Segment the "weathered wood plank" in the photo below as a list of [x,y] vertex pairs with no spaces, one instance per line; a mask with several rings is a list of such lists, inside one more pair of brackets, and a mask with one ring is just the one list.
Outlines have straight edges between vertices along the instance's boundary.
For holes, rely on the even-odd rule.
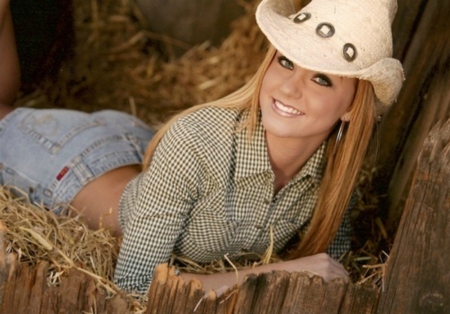
[[154,314],[158,313],[158,309],[163,306],[161,305],[164,301],[164,297],[166,285],[168,278],[168,269],[167,264],[160,264],[155,267],[152,283],[149,288],[148,295],[148,299],[147,314]]
[[268,314],[269,313],[280,313],[283,305],[289,283],[289,281],[290,273],[286,271],[280,271],[275,273],[273,273],[277,275],[274,282],[275,288],[272,295],[272,299],[270,305]]
[[382,292],[379,304],[378,313],[450,313],[450,249],[450,149],[450,118],[443,126],[434,128],[425,142],[420,156],[413,186],[410,192],[402,219],[388,263],[384,292]]
[[342,314],[355,314],[353,313],[364,314],[375,313],[378,297],[378,290],[367,286],[348,285],[346,293],[339,313]]
[[41,313],[58,313],[59,304],[60,300],[60,292],[56,289],[46,289],[42,297],[41,310],[40,314]]
[[310,278],[307,273],[295,273],[290,275],[290,282],[286,294],[284,303],[280,313],[338,313],[346,291],[347,284],[342,280],[335,280],[331,282],[324,282],[322,278],[317,276]]
[[347,287],[347,285],[343,279],[336,279],[326,285],[326,289],[325,292],[320,309],[320,313],[325,313],[330,314],[335,313],[339,313]]
[[207,314],[210,313],[216,313],[216,309],[217,295],[214,291],[210,291],[206,297],[204,303],[202,312],[198,312],[201,313]]
[[18,269],[16,286],[15,289],[15,293],[14,297],[15,301],[14,312],[11,313],[27,313],[28,311],[29,304],[32,286],[34,282],[35,275],[35,271],[26,264],[21,264]]
[[108,314],[107,307],[107,303],[106,294],[104,293],[98,293],[97,291],[97,296],[93,299],[94,304],[93,308],[97,310],[96,314]]
[[236,301],[233,313],[236,314],[241,314],[250,313],[255,294],[256,294],[256,289],[258,281],[257,275],[253,274],[248,274],[241,285],[238,289]]
[[103,294],[99,293],[99,292],[94,281],[95,280],[89,280],[87,283],[86,287],[82,293],[81,295],[84,300],[84,307],[86,312],[89,313],[94,313],[99,314],[104,312],[105,303],[105,299]]
[[283,303],[287,286],[289,282],[289,273],[281,271],[279,272],[274,272],[266,273],[259,275],[258,285],[256,291],[255,300],[253,308],[253,313],[279,313]]
[[[379,144],[376,154],[376,159],[378,171],[373,180],[378,195],[388,195],[388,198],[382,198],[380,206],[388,221],[386,225],[388,230],[394,233],[403,209],[402,200],[409,189],[411,176],[424,139],[434,123],[443,117],[442,112],[450,112],[450,103],[446,102],[429,102],[431,95],[443,93],[448,96],[450,64],[450,42],[448,38],[450,1],[412,0],[399,0],[399,18],[394,25],[396,36],[403,34],[399,44],[397,56],[403,62],[406,79],[398,100],[383,117],[378,132]],[[408,12],[419,12],[411,17],[407,17]]]
[[194,313],[194,309],[196,309],[196,307],[205,294],[204,290],[202,289],[202,285],[200,281],[193,279],[195,280],[190,280],[188,284],[188,295],[186,303],[184,310],[185,312],[183,313]]
[[81,298],[85,277],[83,273],[78,272],[74,271],[70,271],[68,276],[62,280],[61,285],[59,289],[62,293],[61,294],[61,301],[59,305],[59,313],[64,314],[62,313],[74,314],[82,308],[82,298]]
[[310,285],[310,280],[309,276],[305,273],[292,273],[290,276],[290,281],[287,289],[284,303],[282,308],[284,313],[301,313],[304,309],[304,304],[308,301],[305,301],[306,296],[305,292],[309,289]]
[[112,299],[108,299],[106,305],[106,309],[105,313],[109,313],[107,314],[114,313],[133,313],[129,310],[128,303],[120,294],[116,294]]
[[218,298],[217,297],[216,306],[216,314],[231,314],[236,306],[236,303],[238,295],[238,290],[237,292],[236,287],[233,287],[233,288],[223,294]]
[[173,313],[174,301],[177,297],[178,286],[180,286],[185,285],[185,281],[182,277],[178,277],[174,275],[174,273],[173,268],[169,270],[169,276],[171,276],[171,283],[165,290],[165,295],[166,295],[168,299],[165,306],[165,309],[167,313]]
[[42,297],[45,290],[47,286],[47,277],[49,264],[46,262],[41,262],[36,266],[35,273],[35,280],[31,290],[31,297],[29,301],[29,307],[27,313],[32,314],[37,314],[41,313],[41,309]]
[[14,255],[8,255],[7,259],[9,266],[10,267],[6,267],[8,272],[6,278],[6,282],[3,283],[4,287],[4,292],[1,309],[0,313],[13,313],[14,305],[14,301],[15,287],[17,280],[17,270],[18,266],[17,257]]
[[169,301],[173,302],[172,307],[172,313],[183,313],[187,299],[189,289],[184,279],[180,277],[180,280],[177,285],[176,290],[176,295],[175,299]]
[[400,60],[404,60],[412,39],[420,21],[425,7],[428,0],[398,0],[398,9],[392,27],[394,42],[393,53],[394,57]]
[[310,285],[308,289],[303,292],[304,295],[302,305],[302,313],[321,313],[320,310],[323,300],[325,293],[325,289],[323,277],[313,276],[310,281]]
[[2,308],[5,295],[6,291],[6,286],[8,285],[10,274],[10,269],[11,261],[9,257],[12,255],[6,255],[4,247],[4,241],[3,234],[0,230],[0,309]]
[[[159,268],[148,294],[154,297],[148,301],[147,313],[215,313],[219,314],[240,313],[338,313],[339,303],[345,290],[345,283],[341,282],[324,283],[320,277],[309,278],[307,274],[289,273],[282,271],[248,276],[241,287],[231,289],[218,297],[213,290],[206,296],[199,281],[193,279],[187,284],[182,277],[177,277],[164,264],[165,269]],[[14,261],[9,270],[7,281],[3,282],[5,289],[5,301],[1,306],[2,313],[125,313],[130,313],[128,301],[120,294],[115,295],[112,299],[105,299],[104,291],[98,288],[91,277],[75,269],[71,270],[66,277],[62,278],[60,287],[48,287],[46,283],[48,263],[40,263],[35,268],[22,263],[18,268],[16,260],[12,259]],[[350,309],[363,307],[355,307],[353,303],[347,302]],[[360,298],[361,294],[356,294],[356,298]]]

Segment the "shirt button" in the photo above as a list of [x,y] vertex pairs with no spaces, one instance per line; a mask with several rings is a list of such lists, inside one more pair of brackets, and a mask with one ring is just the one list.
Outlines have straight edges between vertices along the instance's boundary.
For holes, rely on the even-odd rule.
[[264,202],[266,205],[270,204],[270,200],[266,198],[265,200],[264,198]]
[[262,226],[260,225],[255,225],[254,227],[257,229],[262,229]]

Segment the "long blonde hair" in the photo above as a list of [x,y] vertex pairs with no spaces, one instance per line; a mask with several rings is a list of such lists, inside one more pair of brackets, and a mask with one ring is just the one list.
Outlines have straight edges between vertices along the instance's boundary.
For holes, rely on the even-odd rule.
[[336,136],[338,127],[330,134],[327,149],[327,163],[324,175],[319,190],[318,198],[313,216],[308,231],[304,236],[296,249],[289,253],[288,257],[292,259],[315,254],[326,251],[336,234],[346,211],[365,157],[373,131],[376,117],[375,98],[372,85],[369,81],[359,80],[355,96],[349,112],[351,119],[340,141],[336,144]]
[[[375,106],[372,86],[369,82],[360,80],[357,89],[350,111],[351,120],[334,154],[336,128],[330,135],[327,151],[327,164],[319,192],[318,200],[314,212],[309,229],[298,247],[290,253],[290,258],[296,258],[306,256],[325,251],[335,236],[347,207],[370,140],[375,119]],[[265,73],[276,53],[276,49],[271,45],[257,72],[249,82],[232,94],[213,102],[198,105],[183,111],[170,119],[156,134],[147,147],[143,163],[143,170],[147,170],[150,166],[152,156],[161,140],[173,123],[179,119],[205,107],[215,107],[250,111],[249,118],[243,122],[242,129],[246,130],[248,138],[252,135],[258,122],[259,104],[259,94]]]

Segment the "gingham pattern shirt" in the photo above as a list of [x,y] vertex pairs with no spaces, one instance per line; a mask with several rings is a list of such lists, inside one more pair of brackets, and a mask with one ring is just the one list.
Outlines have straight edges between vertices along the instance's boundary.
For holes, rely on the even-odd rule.
[[[252,139],[248,140],[244,131],[238,131],[241,119],[245,119],[247,114],[236,110],[213,108],[205,108],[178,120],[163,138],[155,151],[150,168],[128,184],[122,197],[119,210],[119,219],[124,235],[115,275],[115,282],[121,288],[128,291],[135,290],[145,294],[152,279],[154,267],[169,260],[172,252],[200,263],[222,258],[226,253],[231,258],[246,252],[265,253],[270,243],[270,227],[273,227],[274,251],[280,250],[297,231],[307,227],[316,202],[316,194],[322,175],[326,144],[322,145],[291,182],[274,196],[274,179],[267,153],[263,126],[260,122]],[[350,224],[346,217],[328,253],[336,258],[350,248]]]

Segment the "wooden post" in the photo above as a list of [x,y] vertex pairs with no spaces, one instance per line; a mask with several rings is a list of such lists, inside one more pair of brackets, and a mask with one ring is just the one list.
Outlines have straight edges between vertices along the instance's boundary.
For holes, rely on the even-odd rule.
[[450,182],[450,119],[441,127],[435,127],[426,140],[421,153],[413,187],[411,190],[388,264],[384,290],[381,295],[377,313],[450,313]]
[[432,125],[444,117],[448,117],[450,106],[450,44],[448,37],[450,6],[450,1],[423,0],[399,0],[399,10],[393,26],[394,38],[394,56],[403,62],[406,79],[398,100],[384,116],[381,122],[378,133],[378,149],[376,155],[376,165],[379,170],[373,179],[373,183],[378,195],[384,195],[388,194],[388,198],[382,199],[381,206],[387,221],[386,228],[394,234],[404,207],[403,201],[410,186],[412,173],[422,144]]

